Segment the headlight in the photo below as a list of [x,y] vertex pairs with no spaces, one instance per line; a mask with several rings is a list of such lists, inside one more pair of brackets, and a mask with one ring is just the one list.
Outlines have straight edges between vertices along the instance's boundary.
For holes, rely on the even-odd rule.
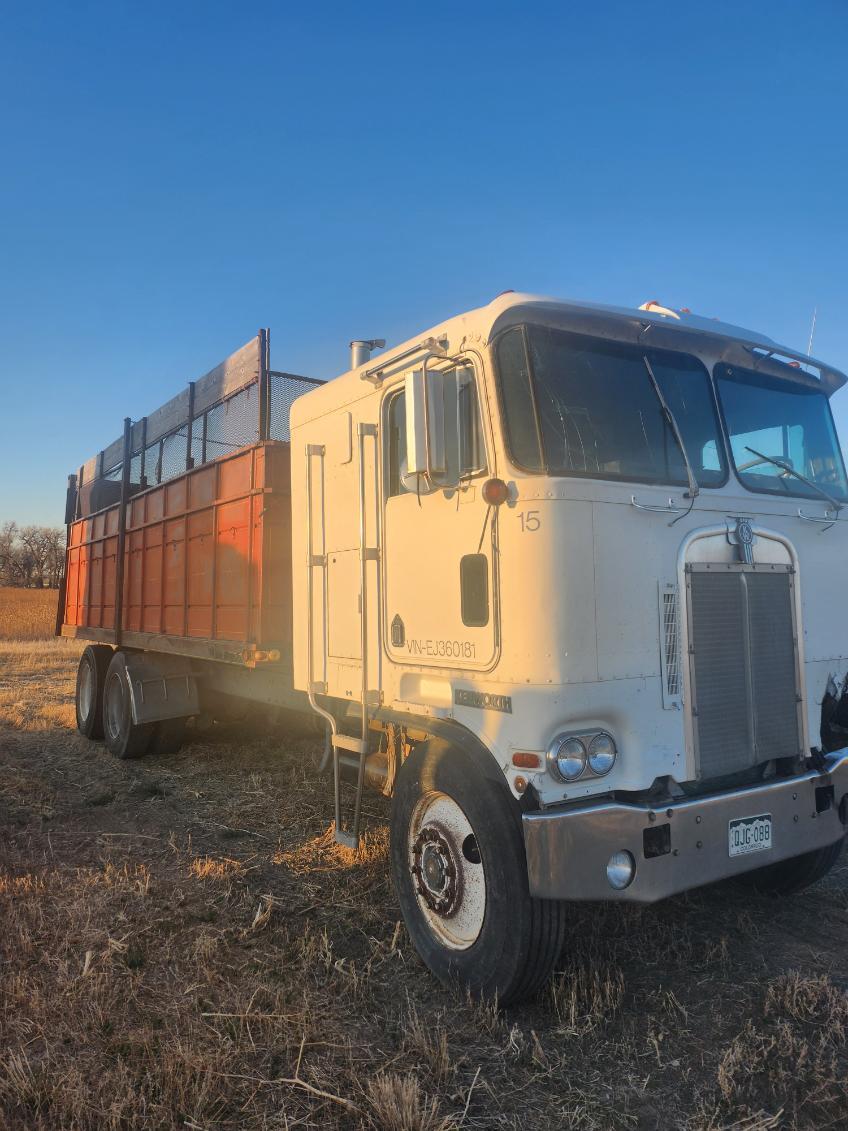
[[602,731],[591,740],[588,750],[588,763],[591,770],[596,776],[603,776],[611,770],[616,760],[617,750],[614,742],[611,736]]
[[585,745],[579,738],[566,736],[559,736],[552,741],[547,753],[547,758],[549,770],[562,781],[571,781],[579,777],[585,770],[587,757]]

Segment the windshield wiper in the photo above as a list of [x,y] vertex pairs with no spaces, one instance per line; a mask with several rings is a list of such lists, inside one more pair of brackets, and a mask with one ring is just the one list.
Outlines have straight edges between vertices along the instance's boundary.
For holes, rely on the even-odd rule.
[[699,489],[678,424],[664,396],[647,356],[643,354],[643,360],[664,416],[670,428],[680,450],[684,461],[689,485],[685,497],[690,498],[694,506],[694,500],[699,494]]
[[766,455],[746,445],[746,449],[754,455],[793,476],[816,492],[829,503],[831,508],[838,514],[844,505],[838,502],[816,483],[799,472],[789,464],[777,458]]

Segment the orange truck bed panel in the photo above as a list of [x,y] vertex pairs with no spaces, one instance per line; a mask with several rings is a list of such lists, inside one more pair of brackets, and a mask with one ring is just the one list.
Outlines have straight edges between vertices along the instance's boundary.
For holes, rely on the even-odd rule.
[[[121,631],[129,637],[137,633],[170,638],[168,650],[179,651],[179,639],[214,641],[244,646],[239,650],[249,663],[251,650],[280,650],[282,660],[290,660],[292,643],[291,532],[289,444],[270,441],[237,451],[133,496],[127,503]],[[110,640],[114,637],[120,509],[117,505],[72,523],[68,549],[62,634]]]

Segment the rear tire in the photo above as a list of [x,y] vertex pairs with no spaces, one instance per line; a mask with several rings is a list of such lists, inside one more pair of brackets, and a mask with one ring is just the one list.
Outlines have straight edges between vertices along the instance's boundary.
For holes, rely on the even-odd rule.
[[836,863],[841,853],[845,840],[844,836],[832,845],[762,868],[739,878],[759,893],[777,896],[787,896],[802,891],[824,877]]
[[520,811],[504,782],[485,775],[472,756],[443,742],[428,742],[414,751],[400,769],[395,786],[391,820],[391,855],[393,876],[400,907],[415,948],[426,965],[444,984],[461,984],[476,997],[496,999],[502,1006],[529,997],[547,981],[559,956],[565,932],[565,905],[534,898],[529,893]]
[[80,659],[77,675],[75,694],[76,721],[79,732],[87,738],[94,740],[103,739],[103,719],[102,714],[103,692],[107,672],[113,653],[112,648],[106,645],[97,644],[86,647]]
[[132,716],[129,679],[125,653],[118,651],[113,656],[107,671],[103,692],[103,734],[107,747],[111,753],[122,759],[139,757],[147,752],[157,724],[153,723],[140,725],[133,723]]

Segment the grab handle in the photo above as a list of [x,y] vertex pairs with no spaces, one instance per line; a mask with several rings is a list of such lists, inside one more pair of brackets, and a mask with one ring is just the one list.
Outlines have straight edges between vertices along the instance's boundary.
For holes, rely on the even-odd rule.
[[682,513],[685,508],[677,507],[674,504],[672,498],[669,498],[666,506],[659,506],[643,504],[638,502],[634,494],[631,498],[631,505],[638,509],[661,513]]

